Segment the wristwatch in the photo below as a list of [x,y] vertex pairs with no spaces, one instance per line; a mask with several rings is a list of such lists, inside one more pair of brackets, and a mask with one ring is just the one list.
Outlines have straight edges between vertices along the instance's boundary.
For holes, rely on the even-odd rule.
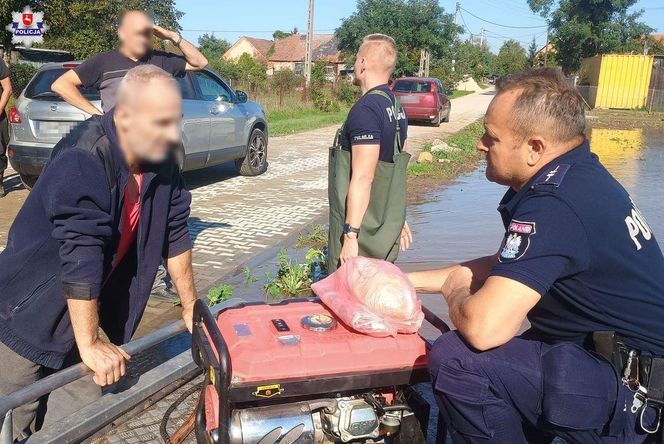
[[179,46],[182,41],[182,36],[180,32],[177,32],[178,38],[176,39],[178,40],[173,42],[176,47],[180,47]]
[[359,228],[355,228],[353,227],[349,224],[344,224],[343,229],[343,234],[348,234],[353,233],[359,236],[360,230]]

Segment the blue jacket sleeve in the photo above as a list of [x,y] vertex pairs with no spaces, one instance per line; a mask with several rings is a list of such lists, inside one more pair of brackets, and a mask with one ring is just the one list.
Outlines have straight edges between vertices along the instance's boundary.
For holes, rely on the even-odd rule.
[[112,236],[111,204],[110,189],[103,166],[93,154],[78,149],[68,149],[50,162],[39,181],[38,185],[48,217],[53,226],[52,236],[60,242],[61,277],[66,298],[91,300],[99,296],[103,282],[105,248]]
[[168,220],[167,231],[163,254],[163,258],[169,258],[177,256],[192,248],[193,244],[190,238],[187,222],[190,214],[191,194],[186,188],[180,171],[176,168],[173,180],[174,185],[171,197]]

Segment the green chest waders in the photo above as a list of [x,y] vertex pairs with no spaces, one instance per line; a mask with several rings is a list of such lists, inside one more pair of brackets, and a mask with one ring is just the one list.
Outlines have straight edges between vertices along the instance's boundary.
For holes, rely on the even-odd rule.
[[[378,161],[372,185],[369,204],[363,219],[358,240],[360,256],[381,259],[394,262],[398,257],[400,235],[405,222],[406,211],[407,168],[411,155],[403,151],[398,117],[402,111],[399,101],[395,99],[396,133],[394,143],[393,163]],[[328,188],[329,210],[330,214],[328,252],[328,269],[330,273],[338,268],[343,239],[343,227],[346,218],[347,200],[351,176],[351,152],[343,149],[339,142],[342,127],[337,133],[329,154]],[[372,90],[369,94],[381,95],[392,103],[391,97],[382,90]]]

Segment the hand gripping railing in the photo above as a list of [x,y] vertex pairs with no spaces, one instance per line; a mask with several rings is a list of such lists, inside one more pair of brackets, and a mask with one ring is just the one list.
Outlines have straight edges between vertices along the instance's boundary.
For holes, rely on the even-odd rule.
[[[34,401],[53,391],[92,373],[86,365],[80,363],[57,372],[38,381],[0,398],[0,444],[12,444],[14,440],[12,426],[12,413],[13,409]],[[186,331],[184,321],[180,320],[171,323],[157,330],[128,343],[121,347],[130,355],[134,355],[144,351],[176,335]],[[233,299],[210,308],[213,314],[225,308],[244,301]]]

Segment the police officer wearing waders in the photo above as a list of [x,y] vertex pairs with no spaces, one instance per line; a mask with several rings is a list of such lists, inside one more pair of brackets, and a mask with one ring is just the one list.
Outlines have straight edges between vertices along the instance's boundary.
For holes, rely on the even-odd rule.
[[[477,148],[487,156],[487,179],[509,187],[498,208],[506,231],[498,253],[443,269],[409,274],[419,292],[442,292],[457,330],[444,334],[434,343],[429,358],[430,373],[441,412],[455,443],[505,443],[550,442],[555,435],[570,443],[640,443],[661,440],[661,419],[664,402],[664,257],[646,220],[623,187],[604,168],[585,140],[584,101],[557,70],[546,69],[518,74],[501,82],[485,117],[485,132]],[[531,327],[525,334],[515,337],[527,317]]]
[[406,250],[413,240],[406,221],[406,173],[410,155],[403,150],[407,136],[407,122],[405,114],[396,98],[387,85],[395,67],[397,58],[396,44],[390,36],[374,34],[365,37],[357,55],[355,65],[355,83],[361,87],[363,95],[350,111],[346,121],[337,134],[334,144],[330,151],[328,188],[330,213],[328,270],[332,272],[342,263],[358,255],[392,261],[396,260],[400,248]]

